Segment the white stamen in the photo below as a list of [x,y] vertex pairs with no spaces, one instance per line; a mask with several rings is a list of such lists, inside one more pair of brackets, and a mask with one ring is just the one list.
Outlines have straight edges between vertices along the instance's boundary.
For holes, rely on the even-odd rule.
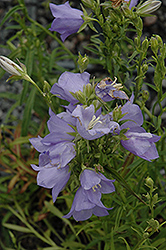
[[91,121],[90,121],[88,126],[87,129],[88,130],[92,129],[97,123],[101,123],[103,122],[98,120],[100,120],[100,115],[97,119],[95,115],[94,114]]

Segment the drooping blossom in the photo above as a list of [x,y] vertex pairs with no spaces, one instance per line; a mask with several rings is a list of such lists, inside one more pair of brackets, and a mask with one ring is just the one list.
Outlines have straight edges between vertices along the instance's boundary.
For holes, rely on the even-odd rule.
[[148,161],[150,161],[159,157],[155,144],[161,137],[150,133],[147,133],[144,128],[141,127],[133,122],[128,121],[121,125],[121,129],[129,128],[129,129],[125,134],[125,136],[129,139],[125,140],[121,140],[121,142],[122,146],[135,155],[136,155]]
[[72,216],[73,216],[76,221],[82,221],[90,218],[93,214],[97,216],[104,216],[109,215],[108,210],[110,210],[113,208],[106,208],[101,201],[101,195],[102,193],[106,194],[111,193],[115,191],[115,188],[113,184],[114,180],[110,180],[100,173],[96,173],[94,170],[86,169],[81,173],[80,177],[80,181],[81,185],[77,191],[75,195],[73,203],[70,211],[66,216],[65,214],[64,218],[68,218]]
[[150,133],[147,133],[144,128],[140,127],[143,123],[143,117],[142,112],[138,105],[134,104],[133,103],[134,96],[133,93],[129,101],[121,108],[122,114],[124,114],[123,118],[120,119],[120,122],[125,122],[115,131],[118,133],[123,129],[128,129],[128,131],[124,134],[127,138],[127,140],[121,140],[121,145],[129,151],[135,155],[136,155],[148,161],[150,161],[159,157],[155,144],[161,137]]
[[63,189],[67,183],[70,177],[69,166],[67,165],[63,168],[57,168],[49,163],[45,166],[43,166],[39,167],[33,164],[31,165],[34,170],[37,171],[38,171],[37,178],[37,184],[42,187],[50,189],[52,188],[52,192],[53,202],[55,202],[58,195]]
[[83,16],[83,12],[80,10],[70,7],[69,2],[68,0],[65,4],[56,5],[51,3],[50,2],[50,7],[52,14],[55,18],[53,22],[52,23],[50,30],[53,31],[55,31],[61,34],[61,38],[63,42],[64,42],[67,37],[72,34],[77,32],[84,21],[81,16]]
[[[46,188],[53,188],[52,191],[53,200],[55,201],[57,196],[66,184],[71,174],[68,172],[69,168],[67,165],[76,155],[75,148],[75,144],[71,141],[75,138],[71,133],[75,132],[73,128],[69,125],[70,121],[74,126],[75,119],[68,114],[68,123],[64,114],[55,115],[50,109],[50,118],[47,124],[49,129],[50,133],[43,138],[39,136],[36,138],[31,138],[30,141],[31,143],[38,152],[40,152],[39,159],[39,167],[33,164],[31,165],[34,170],[39,172],[37,176],[37,184]],[[62,118],[65,117],[65,119]]]
[[133,104],[134,97],[133,93],[132,96],[131,96],[129,101],[127,101],[122,107],[121,109],[123,116],[124,114],[123,118],[119,119],[121,120],[119,121],[130,120],[135,122],[130,124],[136,124],[140,126],[143,124],[143,117],[142,112],[140,108],[137,104]]
[[83,106],[79,105],[77,105],[77,106],[72,113],[72,117],[73,116],[77,118],[76,127],[79,134],[84,138],[88,140],[93,140],[111,132],[112,132],[119,127],[118,123],[115,122],[110,120],[110,116],[108,114],[106,115],[100,115],[102,114],[97,115],[95,112],[95,109],[93,105],[91,105],[88,107],[84,108]]
[[95,89],[96,93],[97,96],[105,102],[107,102],[111,101],[115,99],[124,99],[128,100],[129,99],[125,92],[121,90],[123,88],[121,84],[117,84],[115,78],[115,81],[113,81],[108,77],[98,83]]
[[83,91],[83,86],[88,84],[90,75],[88,72],[83,72],[82,74],[78,73],[64,72],[60,77],[57,84],[56,82],[51,89],[51,93],[64,100],[66,100],[72,104],[74,104],[78,102],[79,101],[75,99],[70,92],[72,92],[74,93],[80,90],[81,91]]

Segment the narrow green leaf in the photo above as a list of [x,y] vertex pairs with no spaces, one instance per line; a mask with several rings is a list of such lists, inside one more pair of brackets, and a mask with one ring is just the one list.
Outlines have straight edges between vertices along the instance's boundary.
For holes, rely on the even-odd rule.
[[120,175],[119,174],[116,170],[111,167],[105,167],[106,170],[113,175],[114,178],[124,187],[133,195],[143,203],[146,205],[148,205],[133,191],[123,177]]
[[31,230],[25,227],[20,226],[8,223],[3,223],[3,226],[9,229],[15,230],[20,232],[27,233],[31,233]]
[[30,124],[31,117],[32,111],[34,104],[35,96],[36,92],[36,88],[33,86],[30,93],[28,98],[26,104],[23,115],[22,126],[22,130],[21,135],[23,136],[27,136],[29,124]]
[[11,114],[16,107],[19,106],[19,101],[18,101],[14,103],[8,111],[6,115],[4,123],[8,124],[6,123],[8,123],[8,120]]
[[18,6],[15,6],[9,10],[1,22],[0,25],[1,26],[5,23],[10,16],[12,16],[12,14],[13,14],[17,11],[22,9],[25,7],[21,6],[17,5]]
[[24,101],[28,91],[29,84],[30,83],[24,80],[23,81],[23,89],[20,96],[20,107],[22,105]]
[[111,246],[110,244],[111,250],[115,250],[114,239],[113,235],[114,237],[114,231],[112,227],[111,234]]
[[48,247],[42,249],[44,250],[66,250],[66,248],[62,248],[57,246],[55,247]]
[[165,241],[166,243],[166,238],[163,238],[159,239],[152,243],[153,248],[154,247],[157,247],[164,243]]
[[66,247],[70,247],[70,249],[76,248],[79,249],[79,248],[84,249],[85,247],[85,245],[81,243],[72,241],[65,241],[67,242],[63,242],[62,245]]
[[20,137],[11,142],[9,145],[11,147],[15,145],[17,145],[25,143],[29,143],[29,138],[30,140],[31,136],[28,136],[24,137]]
[[68,224],[74,234],[75,236],[76,234],[76,232],[69,220],[65,218],[63,218],[63,215],[55,206],[50,203],[46,201],[44,202],[46,207],[56,216],[62,220],[67,224]]
[[131,250],[131,249],[128,243],[125,239],[126,238],[120,237],[118,238],[121,239],[125,242],[127,250]]

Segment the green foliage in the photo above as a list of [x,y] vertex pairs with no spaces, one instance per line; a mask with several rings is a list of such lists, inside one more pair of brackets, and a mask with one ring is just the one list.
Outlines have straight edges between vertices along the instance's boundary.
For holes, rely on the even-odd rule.
[[[165,62],[166,54],[166,46],[159,35],[154,35],[150,38],[142,38],[143,22],[137,11],[129,10],[124,3],[121,7],[113,8],[110,0],[101,4],[99,0],[82,0],[85,21],[78,32],[82,32],[87,25],[94,31],[88,44],[85,48],[88,56],[79,54],[79,58],[68,49],[61,41],[56,34],[51,33],[48,29],[50,25],[45,28],[39,23],[29,17],[27,9],[23,0],[18,0],[18,4],[8,11],[1,23],[1,27],[7,20],[13,20],[17,24],[6,27],[15,30],[15,34],[7,40],[4,47],[10,51],[8,56],[13,60],[17,59],[26,66],[28,75],[32,79],[28,82],[24,79],[22,83],[23,88],[20,94],[6,93],[0,93],[0,98],[12,100],[13,104],[7,112],[5,120],[0,129],[0,169],[3,174],[0,178],[0,208],[2,229],[0,239],[0,247],[7,250],[12,249],[63,250],[68,249],[87,250],[91,249],[98,250],[122,250],[155,249],[162,250],[166,249],[166,229],[165,225],[166,217],[166,183],[165,179],[166,163],[166,131],[162,121],[162,116],[166,109],[161,103],[166,97],[162,89],[162,82],[165,78],[166,70]],[[60,74],[69,69],[58,63],[66,60],[76,65],[72,72],[82,72],[88,67],[87,62],[102,67],[111,78],[117,77],[119,83],[123,85],[124,89],[129,96],[134,91],[134,102],[138,104],[142,110],[144,117],[144,128],[161,136],[161,140],[156,144],[160,157],[152,162],[148,162],[129,153],[120,146],[120,136],[124,136],[124,132],[113,139],[109,135],[86,144],[85,140],[81,140],[77,145],[77,155],[70,165],[74,171],[74,175],[67,188],[57,200],[55,206],[52,202],[50,191],[36,186],[36,173],[31,169],[30,164],[38,164],[38,153],[30,146],[29,139],[37,135],[44,136],[48,133],[46,122],[48,118],[48,108],[50,107],[57,113],[63,110],[61,101],[50,94],[50,88],[57,80]],[[107,207],[113,207],[109,216],[97,218],[94,214],[88,221],[76,222],[72,219],[69,220],[61,217],[70,210],[75,191],[78,186],[78,173],[77,168],[83,164],[97,168],[104,168],[105,174],[108,178],[116,179],[115,186],[117,191],[111,195],[104,195],[103,200]],[[81,91],[74,94],[84,105],[88,105],[95,95],[94,82]],[[153,105],[151,112],[146,106],[149,95],[144,90],[145,85],[155,92],[157,100]],[[154,67],[154,83],[146,82],[146,75],[150,67]],[[50,52],[47,46],[47,36],[56,40],[57,46]],[[14,117],[13,111],[19,106],[24,107],[23,118]],[[106,110],[111,107],[107,104],[100,102]],[[9,125],[12,121],[17,121],[17,126]],[[89,14],[85,7],[90,8],[93,14]],[[154,113],[157,105],[159,109],[159,114]],[[134,37],[128,36],[129,32],[134,33]],[[0,69],[0,78],[5,72]],[[10,84],[14,84],[12,78]],[[111,108],[115,106],[113,101]],[[132,83],[131,88],[127,86]]]

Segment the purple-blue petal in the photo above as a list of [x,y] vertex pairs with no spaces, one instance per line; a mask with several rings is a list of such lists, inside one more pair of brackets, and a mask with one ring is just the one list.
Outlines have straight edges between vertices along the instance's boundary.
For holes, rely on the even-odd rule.
[[89,73],[85,72],[81,73],[83,74],[78,73],[64,72],[60,77],[57,83],[54,84],[51,89],[51,93],[58,96],[60,98],[66,100],[72,104],[74,104],[78,102],[71,94],[70,92],[72,92],[74,93],[80,90],[81,91],[83,90],[83,86],[88,84],[89,82],[89,77],[90,77]]
[[55,18],[53,22],[52,23],[50,30],[59,32],[61,34],[61,38],[63,42],[69,35],[77,32],[84,21],[81,16],[83,15],[83,12],[77,9],[73,8],[71,8],[68,1],[65,4],[57,5],[51,3],[50,6],[50,7],[52,14]]
[[[65,168],[59,169],[58,170],[59,177],[54,186],[52,190],[53,203],[54,202],[55,202],[57,197],[59,193],[60,192],[61,192],[67,183],[70,177],[69,167],[67,165]],[[61,174],[60,172],[61,170]]]

